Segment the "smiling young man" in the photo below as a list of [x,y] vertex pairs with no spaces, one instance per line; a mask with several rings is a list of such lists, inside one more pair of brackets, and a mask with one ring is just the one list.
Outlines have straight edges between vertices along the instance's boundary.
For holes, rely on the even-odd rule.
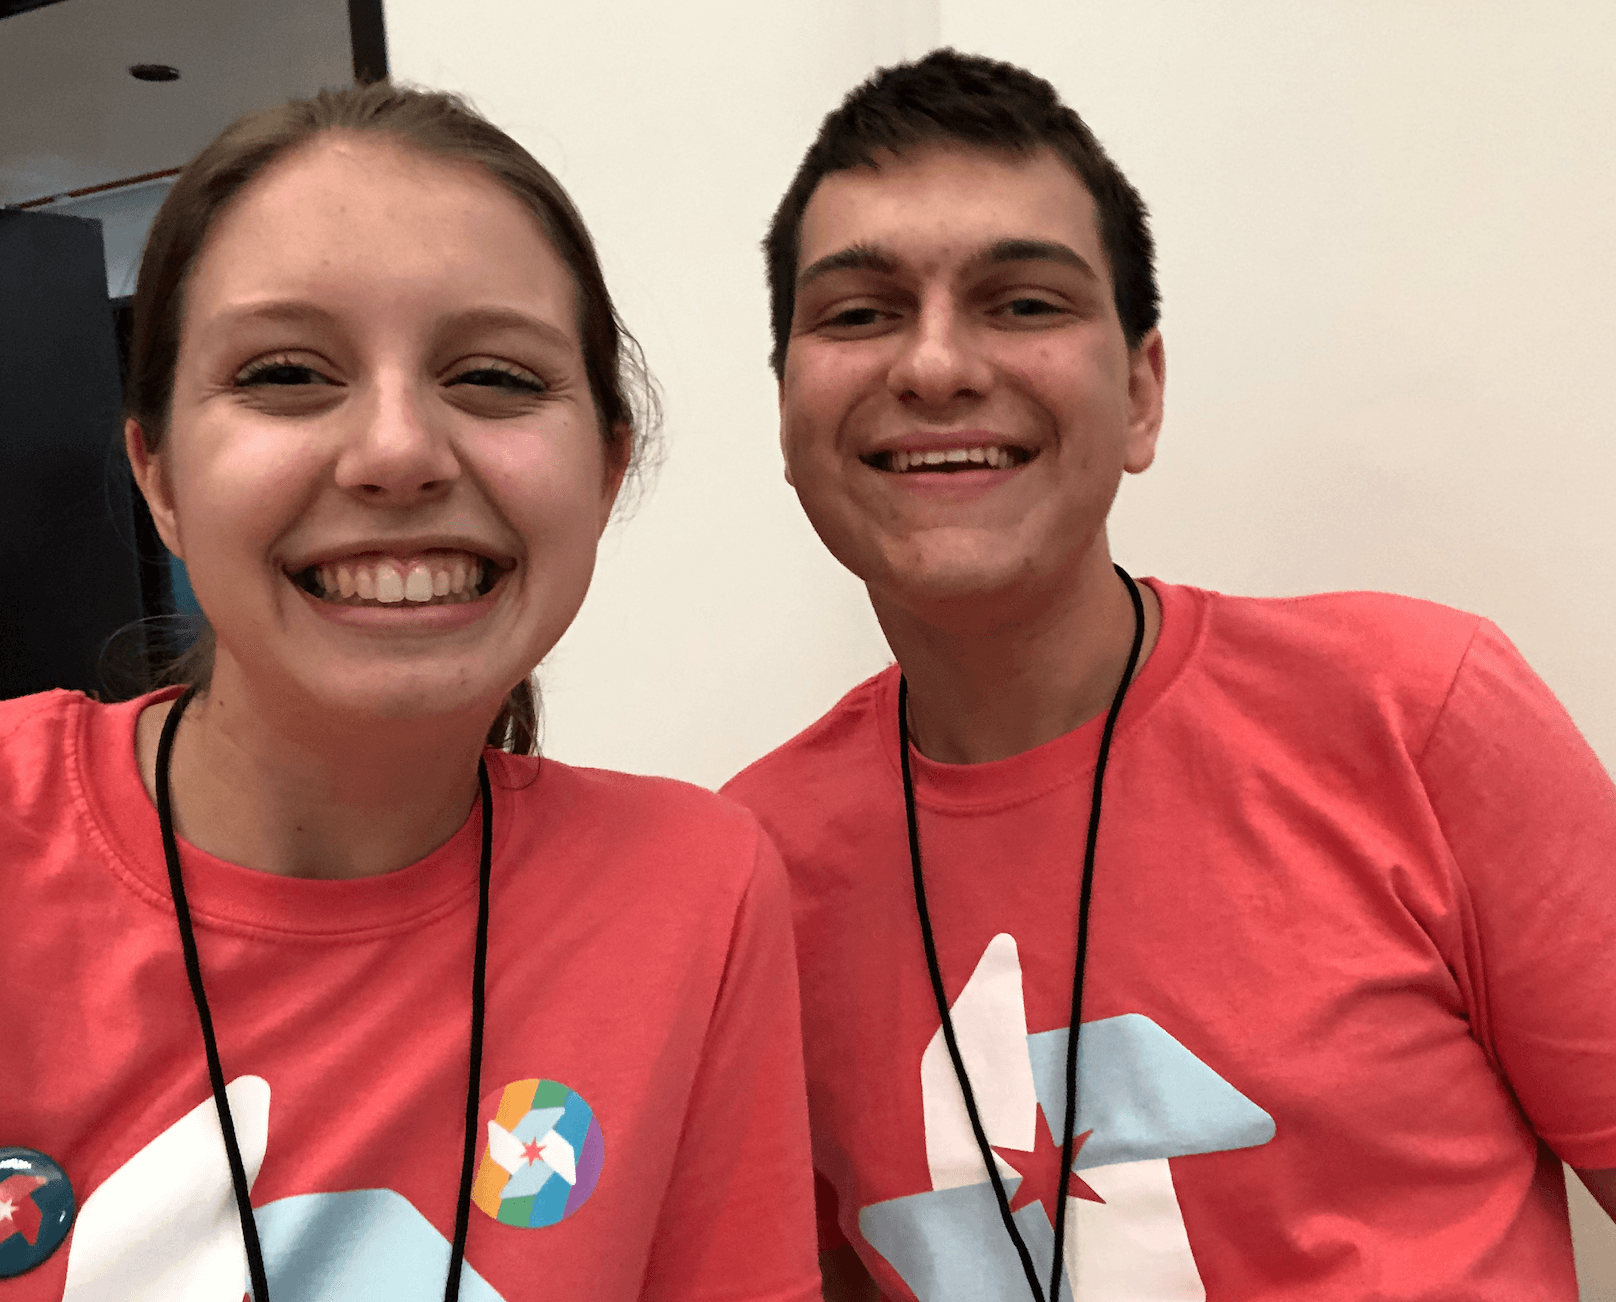
[[1433,604],[1369,593],[1252,601],[1126,575],[1112,565],[1105,519],[1122,476],[1150,466],[1162,417],[1164,359],[1147,217],[1139,196],[1049,84],[1008,65],[945,51],[876,74],[828,117],[779,208],[767,240],[785,469],[824,544],[863,581],[898,664],[851,691],[827,716],[728,784],[774,836],[793,874],[827,1297],[1005,1298],[1297,1299],[1576,1298],[1560,1158],[1616,1208],[1616,790],[1562,709],[1492,624]]

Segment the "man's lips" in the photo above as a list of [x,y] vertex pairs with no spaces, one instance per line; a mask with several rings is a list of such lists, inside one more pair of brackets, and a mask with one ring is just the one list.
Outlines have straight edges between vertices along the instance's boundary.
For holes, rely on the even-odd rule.
[[899,445],[864,455],[860,460],[875,469],[894,474],[952,474],[966,471],[1011,470],[1030,461],[1037,453],[1018,445],[1001,442],[960,442],[945,444],[929,442],[913,446]]

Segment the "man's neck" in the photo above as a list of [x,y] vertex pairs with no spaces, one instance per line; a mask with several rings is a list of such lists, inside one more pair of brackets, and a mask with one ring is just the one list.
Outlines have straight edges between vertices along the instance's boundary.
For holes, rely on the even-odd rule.
[[[974,620],[965,630],[922,619],[876,598],[876,612],[908,683],[909,725],[914,746],[929,759],[952,764],[982,763],[1018,755],[1079,727],[1108,709],[1125,668],[1134,633],[1135,617],[1131,597],[1106,556],[1055,603],[1047,603],[1032,616],[1007,618],[999,622]],[[1146,627],[1136,675],[1154,646],[1162,622],[1159,601],[1147,585],[1140,585]]]
[[[351,721],[282,709],[266,709],[240,684],[221,685],[217,682],[188,705],[177,733],[169,769],[177,833],[200,849],[232,863],[285,876],[336,879],[379,875],[418,861],[450,839],[467,818],[477,793],[476,769],[488,723],[472,719],[448,721]],[[148,794],[154,793],[157,744],[170,704],[147,707],[137,724],[136,752]]]

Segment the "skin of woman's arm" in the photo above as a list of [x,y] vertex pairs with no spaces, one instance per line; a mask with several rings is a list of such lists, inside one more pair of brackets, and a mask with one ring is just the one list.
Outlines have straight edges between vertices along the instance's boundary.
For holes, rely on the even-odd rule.
[[881,1294],[852,1246],[844,1245],[820,1254],[822,1277],[822,1294],[825,1302],[880,1302]]

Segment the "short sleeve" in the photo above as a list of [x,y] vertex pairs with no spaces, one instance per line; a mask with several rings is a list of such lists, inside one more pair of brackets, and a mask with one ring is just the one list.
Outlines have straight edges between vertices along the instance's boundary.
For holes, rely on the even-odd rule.
[[1421,776],[1455,863],[1472,919],[1466,962],[1475,994],[1476,1034],[1498,1062],[1538,1135],[1569,1165],[1592,1168],[1616,1167],[1616,787],[1563,708],[1499,630],[1484,621],[1477,630],[1419,759]]
[[736,915],[727,962],[689,1102],[675,1164],[652,1246],[644,1298],[685,1302],[820,1302],[820,1278],[815,1251],[814,1198],[802,1056],[798,986],[786,880],[777,853],[760,831],[754,876]]

